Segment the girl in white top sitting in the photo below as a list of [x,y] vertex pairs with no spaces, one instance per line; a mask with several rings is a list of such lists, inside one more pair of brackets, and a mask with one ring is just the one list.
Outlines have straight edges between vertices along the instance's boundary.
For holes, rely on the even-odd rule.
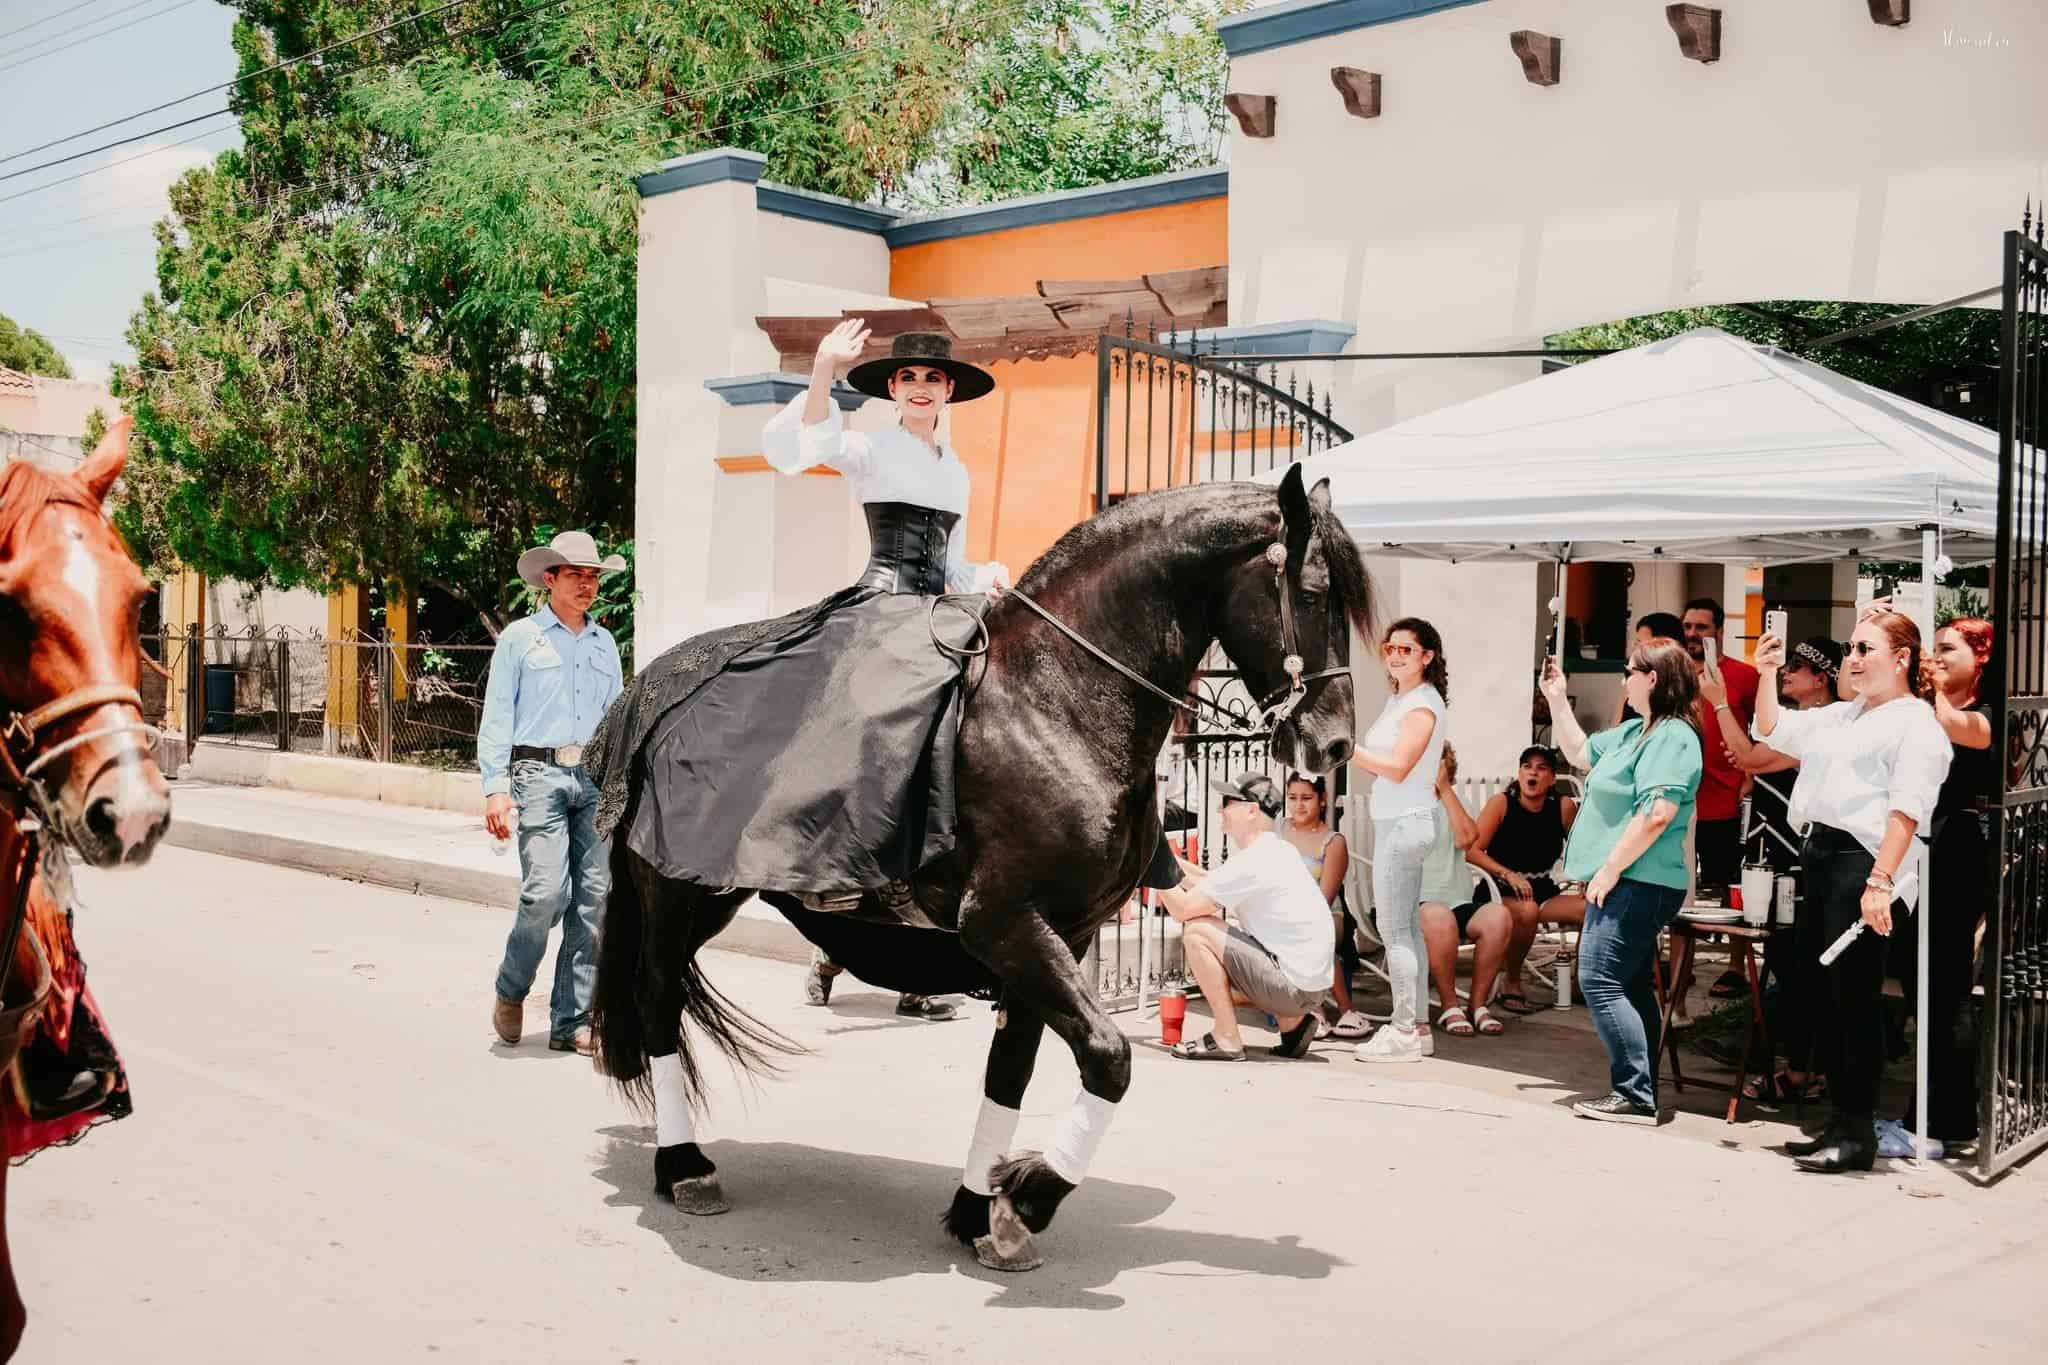
[[1374,830],[1372,861],[1373,915],[1385,948],[1393,1000],[1390,1021],[1355,1049],[1360,1060],[1371,1062],[1415,1062],[1434,1051],[1423,1021],[1427,963],[1418,922],[1423,871],[1435,834],[1436,785],[1445,733],[1448,681],[1441,636],[1429,621],[1411,617],[1395,621],[1384,636],[1382,651],[1393,693],[1349,761],[1374,776],[1368,807]]
[[1806,908],[1798,920],[1800,955],[1815,960],[1859,919],[1864,929],[1825,970],[1821,988],[1809,993],[1818,1068],[1828,1075],[1835,1114],[1820,1138],[1785,1145],[1805,1169],[1829,1173],[1871,1169],[1878,1151],[1873,1116],[1885,1053],[1881,994],[1894,901],[1911,899],[1922,871],[1915,835],[1926,824],[1951,762],[1951,744],[1926,700],[1918,627],[1902,614],[1880,611],[1856,626],[1843,669],[1857,699],[1803,712],[1779,707],[1776,676],[1784,661],[1784,642],[1767,633],[1759,643],[1755,662],[1761,675],[1753,734],[1801,764],[1788,812],[1794,828],[1807,828],[1800,860]]

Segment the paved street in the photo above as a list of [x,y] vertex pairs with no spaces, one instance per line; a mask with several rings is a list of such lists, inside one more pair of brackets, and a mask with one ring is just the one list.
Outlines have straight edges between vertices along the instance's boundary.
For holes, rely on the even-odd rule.
[[[512,1051],[491,1044],[486,1014],[505,913],[171,848],[140,873],[83,876],[80,939],[132,1071],[136,1116],[12,1173],[11,1234],[30,1314],[24,1362],[193,1361],[1152,1360],[1644,1360],[2036,1357],[2043,1328],[2043,1166],[1981,1191],[1952,1172],[1821,1179],[1770,1153],[1723,1146],[1714,1123],[1613,1129],[1570,1119],[1557,1086],[1447,1061],[1371,1074],[1333,1046],[1306,1062],[1193,1067],[1142,1049],[1132,1093],[1088,1183],[1041,1244],[1049,1265],[1021,1278],[983,1270],[939,1233],[976,1104],[988,1013],[937,1026],[896,1019],[891,997],[846,983],[832,1011],[801,1007],[795,967],[718,953],[712,978],[738,1000],[816,1050],[756,1087],[721,1077],[711,1135],[734,1211],[689,1221],[651,1196],[651,1134],[575,1056],[545,1052],[544,1002],[530,1002],[528,1043]],[[1035,1145],[1072,1094],[1073,1067],[1055,1045],[1041,1062],[1022,1136]]]

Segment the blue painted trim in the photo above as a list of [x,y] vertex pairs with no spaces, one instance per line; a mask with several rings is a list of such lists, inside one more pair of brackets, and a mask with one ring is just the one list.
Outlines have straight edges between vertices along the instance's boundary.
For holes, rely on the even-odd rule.
[[838,197],[768,182],[757,184],[756,199],[758,209],[786,216],[881,234],[903,217],[899,212]]
[[1217,27],[1229,57],[1233,58],[1340,33],[1476,3],[1485,0],[1296,0],[1292,3],[1263,8],[1218,23]]
[[[779,373],[756,374],[705,380],[704,386],[723,400],[726,405],[735,407],[771,404],[780,407],[807,389],[809,381],[801,376]],[[869,396],[843,384],[835,384],[831,395],[843,412],[854,412],[869,401]]]
[[[1355,326],[1322,318],[1266,324],[1197,329],[1192,334],[1205,350],[1213,349],[1230,354],[1299,354],[1334,355],[1342,353],[1356,333]],[[1190,333],[1184,332],[1161,333],[1160,342],[1172,346],[1186,345]]]
[[760,180],[767,159],[762,154],[735,148],[721,148],[672,159],[663,163],[650,173],[635,178],[636,187],[643,198],[724,181],[756,183]]
[[904,219],[882,232],[891,248],[1023,227],[1067,221],[1224,196],[1228,194],[1228,170],[1219,168],[1166,174],[1148,178],[943,211]]

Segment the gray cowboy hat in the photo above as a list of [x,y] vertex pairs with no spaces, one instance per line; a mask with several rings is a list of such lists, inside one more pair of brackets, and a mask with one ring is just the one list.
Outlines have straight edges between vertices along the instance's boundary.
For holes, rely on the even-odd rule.
[[624,570],[628,566],[622,556],[614,554],[600,558],[593,538],[583,531],[569,531],[556,535],[549,545],[530,549],[521,555],[517,563],[517,571],[522,580],[536,588],[545,588],[544,574],[547,570],[564,566],[595,568],[606,574]]
[[928,366],[942,370],[953,380],[954,388],[951,401],[957,404],[985,396],[995,388],[994,378],[986,371],[970,363],[953,358],[951,339],[943,334],[927,332],[905,332],[894,337],[889,356],[857,364],[848,373],[846,382],[860,392],[883,398],[889,398],[888,382],[895,373],[906,366]]

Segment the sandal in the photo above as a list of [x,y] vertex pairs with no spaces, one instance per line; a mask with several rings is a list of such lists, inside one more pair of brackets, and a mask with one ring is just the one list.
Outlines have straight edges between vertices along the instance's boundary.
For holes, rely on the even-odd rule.
[[1291,1059],[1299,1059],[1307,1055],[1320,1021],[1316,1014],[1310,1013],[1305,1015],[1293,1029],[1281,1034],[1278,1043],[1272,1050],[1274,1055]]
[[1752,1101],[1781,1104],[1792,1103],[1810,1103],[1826,1097],[1826,1077],[1811,1072],[1803,1082],[1793,1083],[1787,1069],[1781,1068],[1769,1077],[1751,1076],[1744,1081],[1741,1092],[1744,1098]]
[[1204,1034],[1199,1039],[1184,1041],[1171,1049],[1173,1055],[1182,1059],[1240,1061],[1245,1060],[1245,1053],[1242,1049],[1235,1051],[1228,1050],[1216,1043],[1213,1034]]
[[1463,1006],[1454,1006],[1443,1009],[1436,1024],[1451,1036],[1466,1037],[1473,1035],[1474,1028]]
[[1731,969],[1721,974],[1710,986],[1708,993],[1711,997],[1725,999],[1745,998],[1749,992],[1748,980],[1739,972]]
[[1501,1007],[1510,1013],[1518,1015],[1528,1015],[1538,1013],[1539,1009],[1531,1004],[1520,990],[1502,991],[1496,998]]
[[1367,1037],[1373,1029],[1372,1022],[1356,1010],[1346,1010],[1328,1031],[1332,1038],[1344,1040],[1358,1040]]
[[1504,1032],[1505,1024],[1486,1006],[1479,1006],[1472,1016],[1477,1032],[1482,1035],[1493,1036]]

